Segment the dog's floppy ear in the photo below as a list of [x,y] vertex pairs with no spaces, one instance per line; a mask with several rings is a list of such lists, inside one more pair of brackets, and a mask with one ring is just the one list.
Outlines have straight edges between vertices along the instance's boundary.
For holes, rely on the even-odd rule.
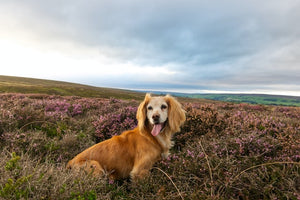
[[165,98],[166,102],[167,102],[169,107],[168,110],[168,122],[171,132],[175,133],[180,131],[180,126],[184,123],[186,119],[185,110],[183,110],[181,105],[176,99],[169,95],[166,95]]
[[147,112],[146,108],[148,103],[149,103],[151,96],[151,94],[147,93],[145,96],[145,98],[143,102],[142,101],[138,108],[137,112],[136,117],[138,121],[138,126],[141,133],[144,133],[145,131],[146,126],[145,124],[147,117]]

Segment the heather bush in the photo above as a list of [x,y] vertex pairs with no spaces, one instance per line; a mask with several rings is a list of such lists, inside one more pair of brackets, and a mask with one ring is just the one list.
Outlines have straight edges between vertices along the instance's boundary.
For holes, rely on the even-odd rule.
[[103,140],[108,139],[115,135],[119,135],[121,133],[126,130],[130,130],[136,127],[137,125],[136,115],[137,107],[133,107],[129,106],[129,107],[122,108],[118,110],[113,113],[109,113],[103,116],[102,116],[97,120],[92,123],[95,127],[95,135],[100,141]]
[[0,198],[5,199],[183,199],[300,199],[300,107],[280,107],[248,104],[189,102],[183,103],[187,116],[187,120],[180,132],[174,135],[175,145],[169,157],[155,164],[150,176],[138,184],[133,184],[128,180],[124,180],[112,182],[105,179],[97,179],[84,172],[74,174],[65,169],[66,162],[77,154],[95,143],[95,137],[100,141],[109,138],[126,130],[134,128],[137,123],[135,119],[138,102],[126,100],[93,98],[51,96],[46,95],[0,94],[0,105]]
[[175,143],[177,148],[181,148],[185,145],[186,141],[193,139],[198,138],[202,135],[209,133],[218,133],[224,129],[226,125],[223,121],[222,117],[216,109],[213,104],[202,105],[196,104],[188,104],[184,105],[184,107],[187,112],[186,117],[187,118],[185,123],[181,130],[182,131],[178,133],[174,136],[176,143]]

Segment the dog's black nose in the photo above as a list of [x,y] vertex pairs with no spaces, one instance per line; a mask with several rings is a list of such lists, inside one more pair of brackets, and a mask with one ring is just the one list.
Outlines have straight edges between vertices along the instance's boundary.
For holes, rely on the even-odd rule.
[[159,114],[155,114],[152,116],[152,120],[153,119],[155,123],[159,123],[160,114],[159,116]]

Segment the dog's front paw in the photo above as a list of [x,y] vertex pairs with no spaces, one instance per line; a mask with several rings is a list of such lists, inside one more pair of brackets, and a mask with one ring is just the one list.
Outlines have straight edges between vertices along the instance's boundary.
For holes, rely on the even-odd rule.
[[161,158],[163,159],[167,159],[170,154],[168,150],[167,152],[165,152],[161,153]]
[[131,172],[130,175],[132,182],[137,182],[138,180],[142,180],[148,177],[149,177],[150,173],[149,170],[144,170],[146,169],[136,172]]

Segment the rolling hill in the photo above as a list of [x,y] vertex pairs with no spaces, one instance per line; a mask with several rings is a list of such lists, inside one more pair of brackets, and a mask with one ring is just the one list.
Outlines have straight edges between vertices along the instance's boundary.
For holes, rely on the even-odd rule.
[[[219,101],[238,103],[260,104],[265,105],[287,106],[295,106],[300,107],[300,97],[294,96],[273,95],[261,94],[199,94],[179,93],[170,93],[175,96],[182,97],[197,99],[203,99]],[[167,93],[163,92],[156,91],[152,93],[163,95]]]
[[[58,81],[39,79],[19,77],[7,76],[0,76],[0,93],[38,93],[51,95],[72,96],[88,97],[111,98],[132,99],[139,100],[143,100],[145,91],[138,91],[118,89],[111,88],[97,87],[80,84]],[[187,100],[184,98],[188,98],[188,101],[200,101],[204,102],[221,101],[239,103],[261,104],[268,105],[293,106],[297,106],[300,107],[300,97],[288,96],[271,95],[257,94],[199,94],[177,93],[169,93],[175,96],[179,97],[183,100]],[[159,91],[151,92],[154,94],[163,95],[168,93]]]
[[0,76],[0,93],[37,93],[53,95],[69,96],[92,97],[109,98],[134,99],[138,100],[143,99],[144,95],[143,93],[126,90],[98,87],[89,86],[85,85],[66,82],[39,79],[18,77],[8,76]]
[[292,96],[273,95],[259,94],[193,94],[191,95],[187,95],[187,97],[196,98],[202,98],[215,100],[220,101],[232,102],[236,103],[240,103],[261,104],[268,105],[289,106],[300,106],[300,97]]

